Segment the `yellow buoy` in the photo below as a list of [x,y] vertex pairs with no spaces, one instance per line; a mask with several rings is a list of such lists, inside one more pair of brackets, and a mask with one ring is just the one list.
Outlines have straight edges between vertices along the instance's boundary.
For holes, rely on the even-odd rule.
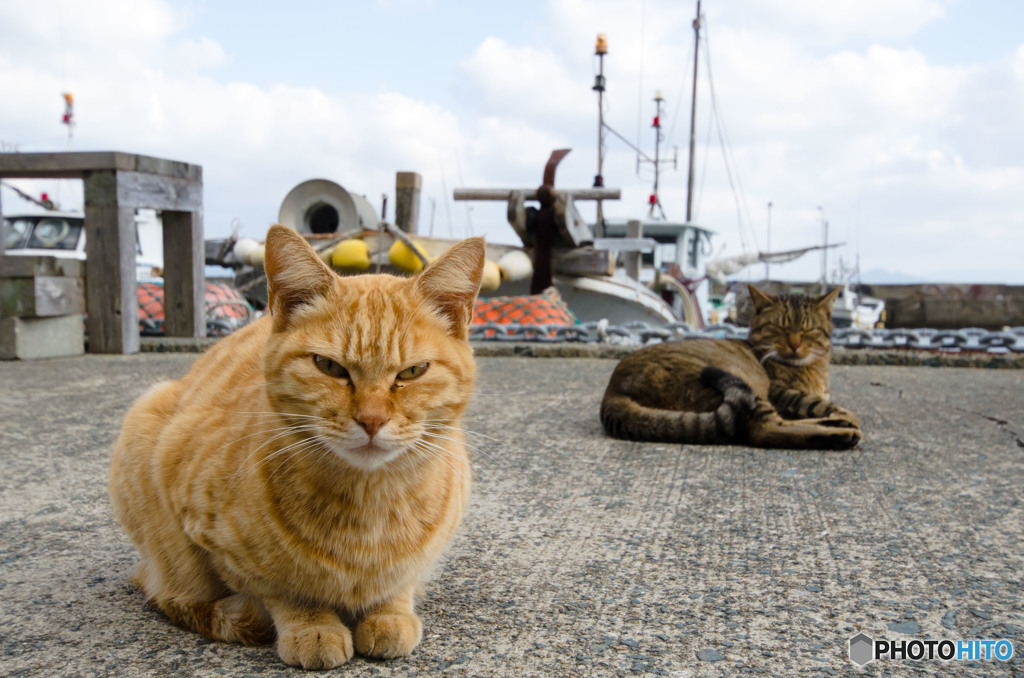
[[[417,273],[423,268],[423,264],[419,257],[400,240],[397,240],[391,247],[388,254],[390,263],[397,268],[405,272],[412,273]],[[421,244],[411,241],[414,247],[426,258],[426,254]]]
[[498,289],[502,280],[501,273],[498,265],[494,262],[489,260],[485,260],[484,265],[482,278],[480,292],[491,292]]
[[331,253],[330,263],[335,267],[340,269],[365,270],[371,265],[369,247],[365,241],[358,239],[346,239],[336,245]]

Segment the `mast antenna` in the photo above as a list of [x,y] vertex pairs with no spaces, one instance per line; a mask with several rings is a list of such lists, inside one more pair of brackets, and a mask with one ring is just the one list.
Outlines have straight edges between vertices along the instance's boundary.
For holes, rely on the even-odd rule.
[[699,48],[701,20],[701,0],[697,0],[697,12],[693,24],[695,35],[693,80],[692,87],[690,131],[689,144],[689,162],[686,211],[686,223],[692,223],[692,212],[694,179],[696,104]]
[[662,163],[672,163],[674,169],[677,165],[677,151],[671,160],[660,158],[660,145],[664,137],[661,130],[662,108],[663,99],[661,89],[655,91],[656,114],[652,126],[655,130],[656,139],[654,160],[646,160],[652,163],[654,170],[654,181],[653,190],[649,198],[649,218],[656,218],[655,209],[660,213],[660,219],[666,219],[660,200],[659,191],[659,183],[660,167]]
[[[598,93],[599,122],[598,129],[598,152],[597,173],[594,180],[594,188],[604,188],[603,172],[604,150],[604,137],[603,96],[605,89],[605,77],[603,71],[604,57],[607,53],[607,35],[602,33],[597,35],[595,53],[599,61],[599,71],[595,78],[595,83],[592,89]],[[597,218],[595,227],[596,237],[604,237],[603,201],[597,200]]]

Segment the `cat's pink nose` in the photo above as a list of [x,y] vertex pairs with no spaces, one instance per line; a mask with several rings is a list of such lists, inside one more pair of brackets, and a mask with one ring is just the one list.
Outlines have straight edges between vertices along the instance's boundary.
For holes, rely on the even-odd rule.
[[357,415],[356,421],[371,437],[377,434],[382,427],[389,421],[389,417],[383,412],[374,412]]
[[799,334],[789,334],[787,338],[787,342],[791,349],[795,350],[801,346],[802,340]]

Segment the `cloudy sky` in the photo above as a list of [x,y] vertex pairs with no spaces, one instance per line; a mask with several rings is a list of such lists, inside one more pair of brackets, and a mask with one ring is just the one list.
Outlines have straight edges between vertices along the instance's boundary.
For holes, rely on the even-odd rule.
[[[653,154],[654,89],[665,94],[663,129],[668,147],[679,146],[679,169],[662,174],[661,200],[669,219],[685,217],[686,154],[695,0],[523,0],[515,3],[456,0],[241,2],[202,0],[41,0],[33,3],[0,1],[0,150],[49,151],[68,149],[61,92],[75,94],[74,150],[120,150],[181,160],[204,166],[206,236],[225,236],[237,220],[244,235],[262,237],[291,186],[312,177],[330,178],[379,207],[382,193],[393,197],[395,171],[415,170],[425,177],[420,228],[440,236],[482,234],[495,241],[515,242],[500,205],[451,203],[453,187],[536,187],[551,149],[573,148],[557,172],[559,187],[589,187],[596,169],[595,34],[608,33],[606,120],[616,131]],[[832,240],[846,242],[831,258],[859,259],[862,271],[881,269],[932,281],[1024,282],[1024,2],[998,0],[704,0],[705,35],[698,100],[696,222],[716,232],[713,257],[766,249],[769,201],[772,250],[820,244],[825,217]],[[625,143],[608,138],[605,185],[623,188],[623,200],[605,205],[609,217],[644,216],[651,177]],[[812,279],[821,274],[820,254],[772,269],[773,277]],[[68,208],[81,203],[80,185],[19,182],[28,191],[50,190]],[[10,190],[3,190],[5,212],[20,207]]]

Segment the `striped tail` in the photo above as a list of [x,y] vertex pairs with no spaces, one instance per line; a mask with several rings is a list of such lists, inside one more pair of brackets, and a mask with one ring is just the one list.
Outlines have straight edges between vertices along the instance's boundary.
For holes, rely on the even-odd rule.
[[723,402],[715,411],[702,413],[659,409],[642,406],[628,396],[609,393],[603,398],[600,414],[602,423],[607,433],[612,437],[637,441],[700,444],[729,443],[742,431],[742,424],[756,405],[756,398],[744,381],[718,368],[706,366],[699,375],[702,383],[721,392],[723,396]]

